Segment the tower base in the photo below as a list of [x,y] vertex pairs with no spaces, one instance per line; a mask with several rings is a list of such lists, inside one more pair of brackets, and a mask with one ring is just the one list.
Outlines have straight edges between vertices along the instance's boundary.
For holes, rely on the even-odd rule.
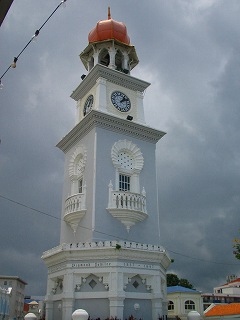
[[170,259],[164,248],[156,245],[149,245],[132,242],[114,241],[101,241],[97,242],[64,244],[43,253],[42,259],[43,259],[48,268],[47,296],[46,297],[46,320],[69,320],[75,309],[83,309],[87,311],[91,319],[106,319],[111,317],[123,320],[128,319],[131,315],[138,319],[164,319],[167,314],[166,270],[170,263]]

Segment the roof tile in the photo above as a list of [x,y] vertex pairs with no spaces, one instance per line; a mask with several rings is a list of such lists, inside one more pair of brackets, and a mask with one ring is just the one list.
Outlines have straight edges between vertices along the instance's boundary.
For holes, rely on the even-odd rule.
[[205,314],[206,317],[216,316],[233,315],[240,314],[240,303],[231,303],[229,304],[224,304],[216,305],[211,309],[207,312]]

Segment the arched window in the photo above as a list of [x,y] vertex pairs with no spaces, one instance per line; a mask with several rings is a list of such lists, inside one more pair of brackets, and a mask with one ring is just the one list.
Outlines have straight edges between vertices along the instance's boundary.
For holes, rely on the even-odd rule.
[[173,301],[169,301],[168,304],[168,310],[174,310],[174,305]]
[[139,148],[134,144],[130,141],[124,140],[118,140],[113,146],[111,152],[111,156],[113,164],[116,169],[116,180],[115,189],[121,191],[127,191],[136,193],[140,193],[139,178],[139,174],[142,169],[144,164],[144,160],[141,152]]
[[192,300],[189,300],[185,301],[185,310],[195,310],[195,304]]
[[71,192],[70,190],[71,195],[81,193],[83,193],[83,175],[85,168],[87,153],[85,147],[81,145],[82,146],[77,147],[73,153],[69,162],[69,176],[71,180]]
[[110,59],[109,55],[108,50],[104,48],[105,49],[102,49],[99,55],[99,63],[105,66],[108,66],[110,61]]

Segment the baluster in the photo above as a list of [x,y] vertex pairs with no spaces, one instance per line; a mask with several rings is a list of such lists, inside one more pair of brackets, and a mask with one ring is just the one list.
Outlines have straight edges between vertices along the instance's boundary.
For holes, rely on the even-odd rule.
[[125,198],[125,208],[128,208],[128,197],[126,193]]
[[130,199],[129,195],[126,195],[126,203],[127,209],[129,209],[129,205]]
[[123,196],[122,195],[120,199],[121,205],[122,209],[123,208],[124,202]]
[[139,201],[140,200],[138,196],[137,199],[137,210],[141,209],[140,208]]

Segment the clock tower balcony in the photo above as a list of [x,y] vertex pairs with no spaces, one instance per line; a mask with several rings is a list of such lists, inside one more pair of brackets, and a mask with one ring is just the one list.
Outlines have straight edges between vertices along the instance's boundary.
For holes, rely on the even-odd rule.
[[128,232],[133,225],[138,222],[144,221],[148,216],[146,206],[146,195],[145,190],[140,194],[127,191],[113,191],[110,186],[109,191],[109,201],[107,210],[113,217],[121,221],[125,226]]
[[64,217],[64,221],[68,223],[71,227],[74,233],[76,232],[78,226],[80,221],[85,214],[86,212],[86,194],[84,193],[79,193],[68,197],[65,202]]

